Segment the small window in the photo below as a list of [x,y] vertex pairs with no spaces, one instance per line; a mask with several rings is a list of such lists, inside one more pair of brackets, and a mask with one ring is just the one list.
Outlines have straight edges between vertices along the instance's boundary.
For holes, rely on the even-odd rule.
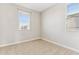
[[19,10],[18,12],[19,24],[19,29],[24,30],[25,29],[29,30],[30,28],[30,13],[28,12],[24,12],[26,11]]

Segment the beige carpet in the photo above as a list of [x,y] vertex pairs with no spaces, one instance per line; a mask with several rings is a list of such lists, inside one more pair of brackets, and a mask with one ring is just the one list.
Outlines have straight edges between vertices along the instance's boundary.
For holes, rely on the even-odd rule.
[[40,55],[38,54],[43,55],[51,55],[49,54],[56,55],[68,55],[79,54],[75,52],[70,50],[56,45],[40,39],[37,40],[36,40],[28,42],[22,43],[15,45],[4,47],[0,48],[0,54],[3,55],[3,54],[8,55],[20,55],[18,54],[25,55],[30,55],[34,54],[35,55]]

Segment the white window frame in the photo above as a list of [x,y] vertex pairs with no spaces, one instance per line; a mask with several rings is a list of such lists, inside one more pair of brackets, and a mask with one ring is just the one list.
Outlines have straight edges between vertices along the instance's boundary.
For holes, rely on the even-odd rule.
[[[67,19],[66,24],[68,24],[66,25],[67,26],[67,29],[68,31],[76,31],[79,30],[79,27],[76,25],[75,20],[73,20],[68,18],[78,17],[77,16],[75,16],[76,14],[79,13],[79,11],[76,11],[71,13],[67,13],[67,18],[66,19]],[[69,4],[67,4],[67,8]],[[67,25],[69,25],[68,27]],[[70,22],[69,21],[70,21]],[[71,25],[70,25],[71,24]]]
[[[30,30],[30,25],[31,21],[30,23],[31,19],[31,13],[20,9],[18,9],[18,13],[22,13],[30,17],[29,23],[27,27],[28,28],[23,28],[20,26],[20,22],[19,23],[19,30]],[[19,14],[18,17],[18,21],[20,21],[19,19]]]

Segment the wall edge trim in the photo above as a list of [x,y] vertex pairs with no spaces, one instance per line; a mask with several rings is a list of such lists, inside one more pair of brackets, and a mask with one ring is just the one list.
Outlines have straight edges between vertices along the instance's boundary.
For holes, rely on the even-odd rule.
[[5,47],[18,44],[31,41],[39,39],[42,39],[39,37],[35,37],[37,38],[27,39],[29,40],[25,40],[21,41],[23,40],[11,43],[10,43],[6,44],[8,43],[0,45],[0,49],[1,47]]

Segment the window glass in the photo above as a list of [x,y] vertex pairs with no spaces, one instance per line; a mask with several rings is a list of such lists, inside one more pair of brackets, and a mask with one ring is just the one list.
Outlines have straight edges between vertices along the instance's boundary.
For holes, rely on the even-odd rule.
[[30,16],[27,12],[21,11],[20,10],[18,15],[19,17],[19,28],[22,29],[30,29]]
[[74,13],[79,12],[79,3],[70,3],[72,4],[68,4],[67,9],[68,15],[70,13]]

